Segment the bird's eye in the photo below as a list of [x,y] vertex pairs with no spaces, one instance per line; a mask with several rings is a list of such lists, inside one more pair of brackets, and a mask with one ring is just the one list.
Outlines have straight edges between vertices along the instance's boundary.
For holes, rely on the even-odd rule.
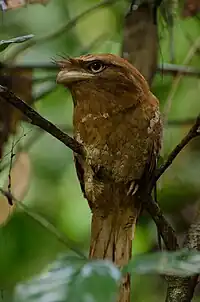
[[93,73],[98,73],[102,71],[105,67],[105,65],[100,61],[95,61],[93,62],[88,65],[88,69]]

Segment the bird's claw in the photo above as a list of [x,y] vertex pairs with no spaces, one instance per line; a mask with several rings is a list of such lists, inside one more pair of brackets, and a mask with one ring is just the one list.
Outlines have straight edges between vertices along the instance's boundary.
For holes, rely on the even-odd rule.
[[135,194],[138,190],[139,186],[134,180],[131,184],[127,193],[127,197],[129,195],[133,195],[131,196],[135,195]]

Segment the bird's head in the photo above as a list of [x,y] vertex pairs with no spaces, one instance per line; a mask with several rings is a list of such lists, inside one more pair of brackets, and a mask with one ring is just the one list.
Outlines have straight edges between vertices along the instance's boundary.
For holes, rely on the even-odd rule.
[[147,83],[143,77],[136,68],[135,68],[126,60],[118,56],[111,54],[99,54],[97,55],[86,55],[75,58],[64,59],[57,62],[60,70],[57,76],[57,83],[62,84],[71,90],[75,104],[79,102],[83,102],[84,99],[91,99],[91,101],[95,102],[95,100],[101,101],[106,99],[109,107],[109,102],[115,106],[120,105],[120,106],[129,107],[135,103],[141,102],[149,92],[149,88]]

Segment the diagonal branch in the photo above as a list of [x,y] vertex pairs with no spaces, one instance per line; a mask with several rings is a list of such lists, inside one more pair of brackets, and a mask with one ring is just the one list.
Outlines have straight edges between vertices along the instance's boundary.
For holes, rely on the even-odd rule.
[[76,153],[83,155],[83,150],[82,145],[72,138],[67,134],[62,131],[52,123],[46,119],[44,118],[32,108],[29,106],[8,89],[7,88],[0,85],[0,98],[1,98],[6,101],[17,109],[21,111],[25,116],[29,118],[32,124],[37,126],[41,128],[59,140]]
[[158,180],[161,176],[168,168],[172,163],[173,161],[186,145],[194,138],[198,136],[200,136],[200,114],[199,114],[194,125],[192,127],[188,133],[169,155],[167,161],[157,170],[154,182],[158,181]]
[[[166,302],[191,302],[198,279],[198,275],[193,275],[195,276],[189,277],[169,276],[167,277],[168,285],[166,298]],[[155,183],[172,163],[173,161],[186,145],[194,138],[200,135],[200,113],[197,118],[195,123],[187,134],[171,153],[168,158],[166,162],[158,169],[153,183]],[[194,222],[190,227],[188,232],[183,246],[184,248],[200,250],[200,205],[198,212]],[[162,236],[165,243],[167,238],[171,237],[172,234],[169,228],[165,234],[165,237],[163,237],[162,230],[162,225],[161,223],[161,227],[156,220],[156,213],[152,211],[154,206],[153,203],[149,206],[149,211],[153,212],[152,216],[157,225],[158,226]],[[162,223],[165,222],[163,216]],[[165,223],[165,228],[168,224]]]
[[118,1],[116,0],[105,0],[97,2],[94,6],[93,6],[82,12],[81,13],[65,23],[66,24],[62,24],[56,29],[49,33],[45,36],[41,36],[37,38],[29,40],[29,41],[23,44],[12,52],[8,57],[7,61],[14,61],[15,58],[20,54],[25,51],[25,50],[30,48],[37,44],[37,45],[40,44],[45,43],[50,40],[56,39],[61,35],[64,33],[66,35],[68,31],[69,31],[82,19],[86,16],[95,11],[101,8],[105,8],[105,7],[113,5]]
[[[143,198],[145,202],[145,207],[146,209],[149,213],[156,224],[166,246],[168,250],[175,250],[179,249],[179,246],[177,238],[174,230],[163,215],[159,205],[150,198],[149,199]],[[194,125],[192,127],[188,133],[169,155],[167,160],[166,161],[161,167],[157,169],[155,178],[151,181],[153,182],[149,184],[150,189],[148,190],[151,192],[153,187],[158,180],[161,176],[172,163],[173,161],[186,145],[194,138],[200,135],[200,114],[199,114]]]
[[163,214],[158,204],[150,198],[145,198],[143,199],[145,202],[145,208],[149,213],[154,221],[165,244],[166,248],[170,251],[174,251],[178,249],[179,249],[179,244],[177,239],[176,234],[173,228],[166,219]]

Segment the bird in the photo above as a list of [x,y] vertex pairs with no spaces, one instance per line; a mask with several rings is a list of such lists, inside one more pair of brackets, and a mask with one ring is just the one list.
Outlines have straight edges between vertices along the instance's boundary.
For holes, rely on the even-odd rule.
[[[132,256],[132,241],[137,220],[141,211],[141,202],[137,195],[144,184],[144,179],[151,179],[154,174],[162,142],[162,122],[159,107],[159,102],[150,90],[148,83],[136,68],[130,63],[119,55],[109,54],[89,54],[74,58],[68,57],[57,61],[59,68],[56,81],[70,90],[74,104],[73,119],[74,138],[83,146],[84,156],[74,153],[75,166],[82,191],[87,200],[92,213],[90,250],[89,255],[91,259],[109,259],[120,267],[126,265]],[[130,301],[130,277],[127,273],[123,280],[120,291],[120,302]]]

